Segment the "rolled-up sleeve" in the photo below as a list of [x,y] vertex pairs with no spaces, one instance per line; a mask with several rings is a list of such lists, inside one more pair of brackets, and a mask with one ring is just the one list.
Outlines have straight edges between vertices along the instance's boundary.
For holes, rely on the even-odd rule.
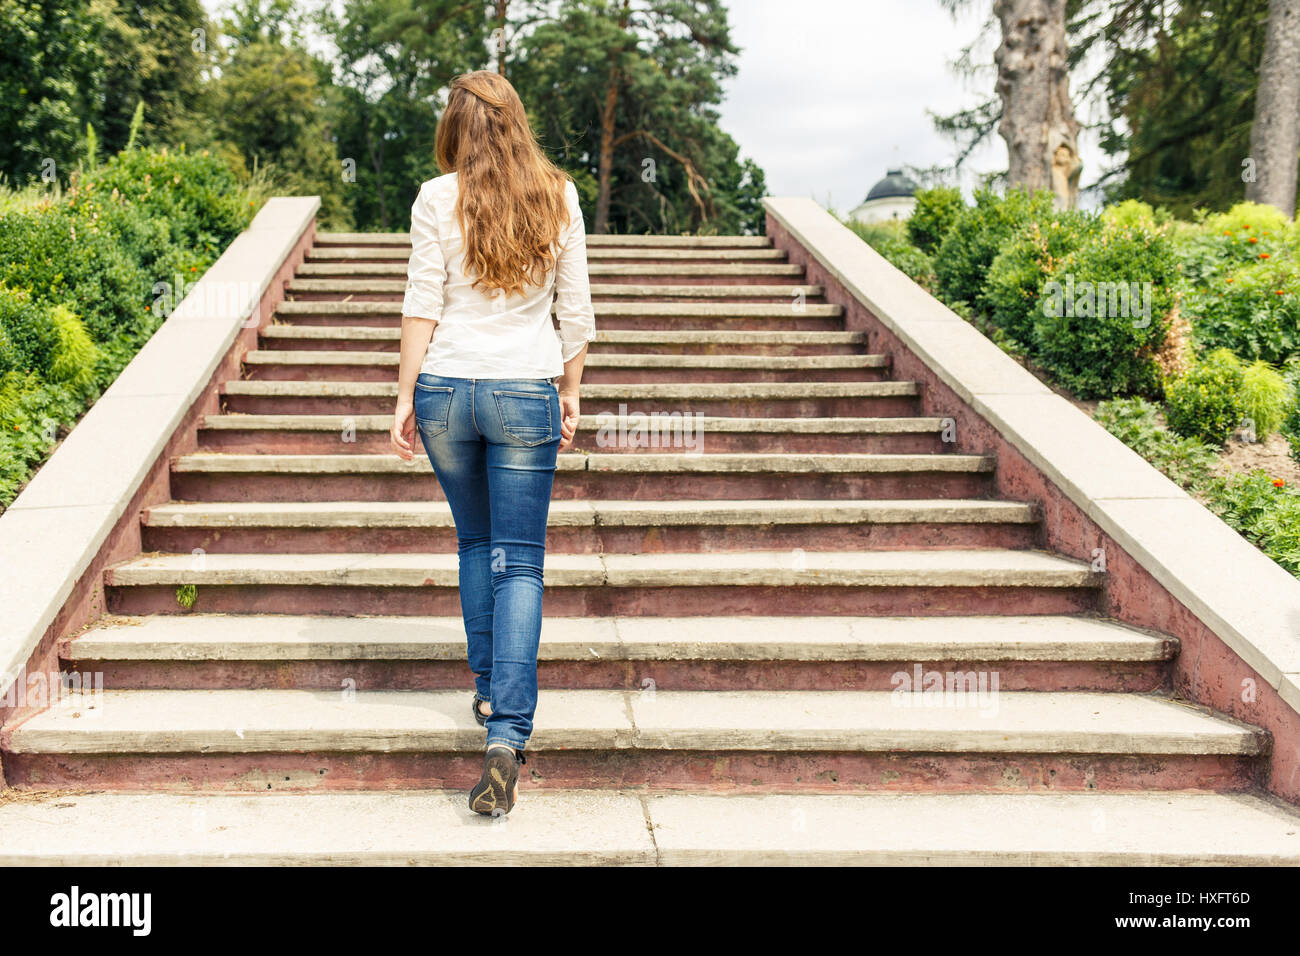
[[423,188],[412,206],[410,235],[412,247],[408,268],[408,280],[402,308],[402,315],[437,320],[442,319],[444,286],[447,274],[435,216],[431,199]]
[[556,264],[556,296],[555,311],[563,361],[567,362],[576,356],[586,344],[596,337],[595,319],[590,294],[586,246],[585,228],[576,188],[570,180],[566,183],[565,192],[570,221],[560,238]]

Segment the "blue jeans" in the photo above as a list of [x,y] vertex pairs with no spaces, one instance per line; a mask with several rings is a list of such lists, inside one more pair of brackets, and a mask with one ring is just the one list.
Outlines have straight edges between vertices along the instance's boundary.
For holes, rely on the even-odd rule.
[[430,462],[449,502],[458,537],[460,603],[466,631],[469,666],[475,675],[477,699],[489,702],[493,711],[487,720],[487,744],[503,743],[522,752],[531,734],[537,698],[537,658],[542,616],[543,570],[549,505],[561,433],[561,413],[557,388],[550,380],[458,379],[426,374],[419,375],[414,394],[415,419]]

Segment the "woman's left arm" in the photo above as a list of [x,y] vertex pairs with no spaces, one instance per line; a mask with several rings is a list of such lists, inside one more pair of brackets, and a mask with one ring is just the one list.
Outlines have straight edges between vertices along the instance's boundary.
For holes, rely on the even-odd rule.
[[415,385],[443,306],[443,289],[446,271],[431,200],[426,200],[423,191],[412,206],[411,253],[408,268],[408,284],[403,302],[397,400],[389,439],[394,450],[403,460],[411,461],[414,456],[415,426],[413,400]]

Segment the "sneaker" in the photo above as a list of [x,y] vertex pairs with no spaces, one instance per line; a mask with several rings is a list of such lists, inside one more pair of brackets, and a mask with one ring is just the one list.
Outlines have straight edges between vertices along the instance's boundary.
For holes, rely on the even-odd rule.
[[479,782],[472,790],[469,797],[470,808],[476,813],[493,816],[509,813],[514,804],[514,791],[519,777],[519,766],[526,762],[522,753],[516,753],[506,746],[491,746],[485,754],[483,772]]

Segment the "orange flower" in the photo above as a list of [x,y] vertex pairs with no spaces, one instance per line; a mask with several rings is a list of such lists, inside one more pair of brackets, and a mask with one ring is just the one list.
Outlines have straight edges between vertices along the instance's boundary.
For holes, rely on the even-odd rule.
[[1279,488],[1279,489],[1285,487],[1285,480],[1278,478],[1280,479],[1274,479],[1272,483],[1274,487]]
[[1231,278],[1227,278],[1225,281],[1230,284],[1234,282],[1235,281]]
[[1248,242],[1251,244],[1254,244],[1258,242],[1258,238],[1253,236],[1248,238]]
[[1270,258],[1270,254],[1266,253],[1262,253],[1257,257],[1260,259],[1266,259]]

